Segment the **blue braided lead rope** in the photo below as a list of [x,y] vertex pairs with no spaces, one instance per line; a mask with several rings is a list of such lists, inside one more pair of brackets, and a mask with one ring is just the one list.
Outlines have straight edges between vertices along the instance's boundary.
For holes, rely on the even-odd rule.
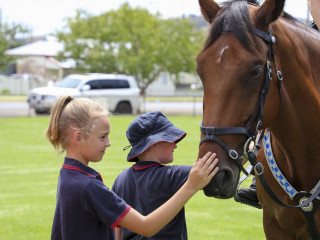
[[[265,156],[267,160],[268,165],[272,173],[279,184],[287,193],[291,199],[298,193],[287,180],[282,173],[277,164],[273,155],[270,139],[270,131],[266,131],[265,135],[263,139],[264,150]],[[320,186],[320,179],[317,184],[310,192],[312,195]],[[317,197],[318,200],[320,200],[320,193]]]
[[265,156],[267,160],[268,165],[273,175],[277,181],[289,196],[292,200],[297,193],[297,192],[287,180],[282,173],[277,164],[273,155],[270,139],[270,131],[266,131],[265,135],[263,139],[263,143]]

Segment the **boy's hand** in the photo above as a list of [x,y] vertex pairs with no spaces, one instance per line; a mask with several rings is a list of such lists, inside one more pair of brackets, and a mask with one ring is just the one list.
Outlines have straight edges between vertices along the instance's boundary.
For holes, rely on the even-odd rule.
[[216,166],[218,162],[218,160],[216,157],[216,153],[214,153],[208,152],[205,156],[194,163],[189,175],[187,182],[188,186],[193,189],[198,190],[202,189],[205,185],[206,186],[215,175],[218,171],[220,169]]

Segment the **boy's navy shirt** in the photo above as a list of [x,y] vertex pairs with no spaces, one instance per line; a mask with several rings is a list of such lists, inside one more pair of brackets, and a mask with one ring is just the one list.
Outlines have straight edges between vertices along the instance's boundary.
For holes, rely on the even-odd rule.
[[86,239],[84,240],[93,239],[115,239],[113,230],[121,220],[129,211],[131,207],[123,200],[105,186],[99,173],[78,161],[66,157],[64,163],[61,169],[58,183],[57,196],[57,203],[55,212],[51,238],[53,240],[69,240],[73,239],[77,240]]
[[[176,165],[170,166],[162,165],[156,162],[148,161],[144,162],[138,162],[130,168],[124,170],[116,179],[113,185],[112,189],[116,194],[127,202],[131,206],[143,215],[149,214],[168,200],[178,191],[188,178],[191,166]],[[122,230],[122,239],[126,240],[131,239],[146,239],[169,240],[167,239],[183,240],[187,239],[187,231],[184,208],[183,208],[174,219],[169,222],[163,229],[153,236],[148,238],[132,232],[124,228]]]

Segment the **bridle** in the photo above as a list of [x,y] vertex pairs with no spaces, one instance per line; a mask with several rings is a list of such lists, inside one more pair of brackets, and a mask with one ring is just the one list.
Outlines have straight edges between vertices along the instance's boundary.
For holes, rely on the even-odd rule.
[[[293,200],[294,200],[297,205],[289,205],[284,203],[273,193],[263,174],[264,169],[262,164],[257,161],[257,154],[264,136],[264,129],[257,140],[258,131],[262,130],[262,121],[264,105],[270,86],[270,82],[272,78],[271,60],[277,75],[277,83],[280,101],[281,101],[281,88],[283,76],[281,72],[277,69],[274,56],[273,45],[275,42],[275,38],[272,34],[270,29],[268,34],[258,29],[254,29],[254,33],[265,41],[268,46],[267,61],[264,68],[264,76],[257,103],[254,110],[245,127],[205,127],[201,121],[200,128],[201,133],[205,135],[201,140],[199,145],[207,141],[210,142],[216,142],[226,151],[231,159],[234,160],[241,171],[248,176],[249,174],[246,169],[242,166],[241,160],[244,158],[248,159],[254,170],[255,175],[257,176],[268,195],[280,206],[292,208],[300,208],[307,220],[308,225],[311,237],[314,240],[320,239],[314,219],[314,214],[317,208],[320,204],[320,199],[318,196],[320,193],[320,184],[317,184],[312,194],[302,191],[298,192]],[[234,134],[240,134],[245,135],[248,137],[243,149],[243,153],[239,154],[236,150],[230,148],[229,146],[219,139],[218,135],[231,135]],[[254,149],[250,151],[249,146],[252,141],[254,144]]]
[[[266,42],[268,46],[267,61],[264,68],[264,76],[257,103],[254,110],[245,127],[205,127],[201,121],[200,128],[201,133],[205,135],[200,141],[200,145],[204,142],[208,141],[211,142],[217,142],[228,154],[231,159],[234,160],[237,165],[242,172],[247,175],[249,174],[244,168],[241,163],[241,160],[243,157],[248,158],[248,151],[250,142],[255,142],[257,135],[258,131],[261,130],[262,124],[263,111],[266,98],[270,87],[270,82],[272,78],[271,60],[277,73],[279,94],[281,100],[281,83],[283,78],[281,72],[277,70],[274,55],[273,47],[273,43],[275,43],[275,39],[272,35],[270,29],[268,34],[258,29],[254,29],[254,33],[261,38]],[[234,134],[247,135],[247,140],[244,146],[243,153],[239,154],[236,150],[232,149],[222,141],[221,141],[217,135],[231,135]]]

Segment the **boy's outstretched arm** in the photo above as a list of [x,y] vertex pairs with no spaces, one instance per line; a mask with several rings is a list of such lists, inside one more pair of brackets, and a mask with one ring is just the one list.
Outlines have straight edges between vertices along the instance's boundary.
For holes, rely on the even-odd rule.
[[136,232],[137,234],[149,237],[153,235],[163,228],[183,207],[190,198],[199,190],[206,186],[218,171],[218,167],[216,167],[218,160],[215,153],[208,152],[204,157],[195,162],[190,172],[188,179],[184,184],[168,201],[148,215],[144,216],[139,213],[135,210],[131,209],[125,217],[120,221],[119,225],[128,229],[133,232]]

